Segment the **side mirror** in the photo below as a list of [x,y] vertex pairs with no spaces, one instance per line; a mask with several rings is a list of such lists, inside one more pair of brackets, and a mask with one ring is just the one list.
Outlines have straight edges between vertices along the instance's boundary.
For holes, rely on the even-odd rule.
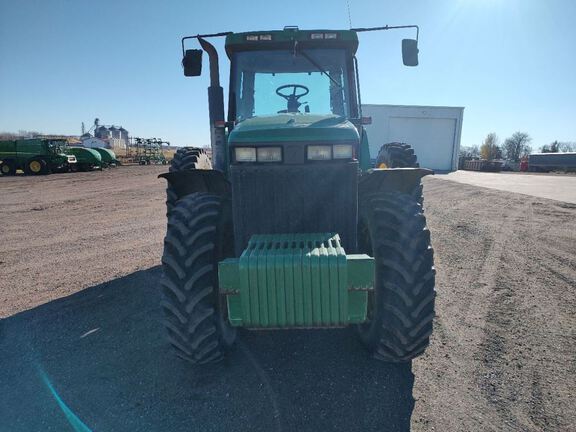
[[411,39],[402,39],[402,52],[403,64],[406,66],[418,66],[418,54],[419,50],[418,49],[417,40]]
[[202,68],[202,57],[203,51],[195,49],[185,50],[185,55],[182,61],[182,65],[184,69],[184,75],[187,77],[200,76]]

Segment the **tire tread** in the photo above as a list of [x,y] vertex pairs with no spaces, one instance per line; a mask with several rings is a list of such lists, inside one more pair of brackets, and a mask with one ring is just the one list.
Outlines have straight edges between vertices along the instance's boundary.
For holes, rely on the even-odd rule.
[[435,271],[430,236],[421,204],[413,196],[396,192],[388,192],[371,197],[360,203],[360,219],[368,229],[371,247],[376,266],[375,288],[378,292],[375,317],[371,323],[358,328],[362,339],[377,358],[390,362],[402,362],[409,361],[423,353],[428,344],[433,325],[435,294]]
[[175,350],[178,356],[190,362],[199,364],[222,360],[224,354],[230,345],[221,333],[222,326],[217,323],[222,318],[218,309],[217,276],[217,264],[219,257],[217,245],[223,205],[222,199],[216,196],[203,193],[195,193],[178,200],[169,218],[162,259],[163,275],[160,285],[162,296],[161,306],[164,314],[164,323],[168,336],[168,340]]

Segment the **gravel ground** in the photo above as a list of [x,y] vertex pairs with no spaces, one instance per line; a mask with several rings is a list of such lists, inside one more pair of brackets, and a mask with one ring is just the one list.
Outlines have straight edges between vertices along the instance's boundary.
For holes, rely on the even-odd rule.
[[458,170],[459,171],[438,175],[439,178],[444,178],[449,180],[472,185],[528,195],[548,199],[560,200],[561,201],[576,204],[576,173],[537,173],[505,172],[495,173]]
[[0,234],[3,246],[0,252],[0,269],[4,277],[0,279],[0,317],[8,316],[91,286],[158,265],[161,257],[165,223],[165,180],[155,178],[167,168],[160,166],[128,166],[98,172],[61,174],[42,177],[0,177],[0,188],[2,200]]
[[164,183],[155,177],[166,167],[123,167],[103,172],[54,175],[47,177],[0,178],[0,241],[0,354],[0,431],[73,430],[67,423],[77,416],[93,431],[167,430],[172,431],[300,430],[417,431],[561,431],[576,430],[576,403],[573,398],[576,385],[576,205],[476,187],[437,178],[425,179],[425,206],[436,254],[438,288],[436,329],[428,352],[410,365],[389,365],[370,359],[349,330],[241,332],[239,345],[224,364],[196,369],[176,360],[162,339],[156,286],[164,231]]
[[413,418],[414,430],[462,431],[466,430],[555,431],[576,430],[576,404],[573,397],[576,382],[576,205],[476,187],[431,178],[427,180],[425,188],[426,211],[436,253],[438,303],[433,342],[425,356],[414,362],[416,408]]

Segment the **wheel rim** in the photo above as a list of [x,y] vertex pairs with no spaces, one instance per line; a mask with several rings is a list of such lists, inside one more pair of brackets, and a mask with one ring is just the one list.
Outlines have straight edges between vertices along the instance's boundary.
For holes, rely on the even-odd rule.
[[6,174],[10,172],[10,167],[7,165],[2,165],[1,169],[2,171],[2,173]]
[[34,173],[38,173],[41,171],[42,167],[40,162],[38,161],[32,161],[29,165],[30,170]]

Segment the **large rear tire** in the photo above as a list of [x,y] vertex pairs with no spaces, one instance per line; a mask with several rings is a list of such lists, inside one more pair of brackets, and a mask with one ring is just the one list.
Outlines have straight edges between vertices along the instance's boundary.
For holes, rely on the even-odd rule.
[[[212,169],[211,161],[210,160],[204,149],[192,147],[185,147],[179,149],[174,155],[169,168],[169,172],[175,172],[184,170],[203,169]],[[167,215],[169,215],[177,200],[178,199],[176,194],[172,187],[169,184],[166,190],[167,196],[166,202],[167,208]]]
[[361,252],[366,253],[375,258],[375,276],[374,291],[370,292],[368,316],[368,322],[357,327],[360,338],[376,358],[389,362],[407,362],[423,353],[428,345],[433,325],[435,293],[435,273],[430,236],[421,204],[410,195],[394,192],[377,194],[364,200],[360,205],[359,245]]
[[419,166],[415,152],[409,144],[393,142],[393,143],[384,144],[380,149],[377,158],[376,167],[381,168],[418,168]]
[[25,169],[25,173],[31,175],[45,175],[50,173],[50,170],[48,164],[44,159],[38,158],[32,158],[26,162]]
[[196,193],[187,196],[177,202],[172,210],[169,219],[162,260],[164,274],[161,283],[163,298],[161,305],[164,312],[168,339],[178,356],[190,362],[200,364],[220,361],[236,339],[236,330],[229,325],[226,316],[226,309],[218,293],[218,278],[217,274],[218,262],[233,253],[232,229],[229,202],[219,197],[205,193]]
[[213,169],[209,158],[204,149],[192,147],[185,147],[179,149],[174,155],[170,165],[169,172],[179,171],[189,169]]
[[[413,148],[409,144],[394,142],[393,143],[383,144],[379,151],[376,162],[376,168],[419,168],[418,160]],[[424,202],[422,184],[419,183],[413,190],[411,194],[422,206]]]

